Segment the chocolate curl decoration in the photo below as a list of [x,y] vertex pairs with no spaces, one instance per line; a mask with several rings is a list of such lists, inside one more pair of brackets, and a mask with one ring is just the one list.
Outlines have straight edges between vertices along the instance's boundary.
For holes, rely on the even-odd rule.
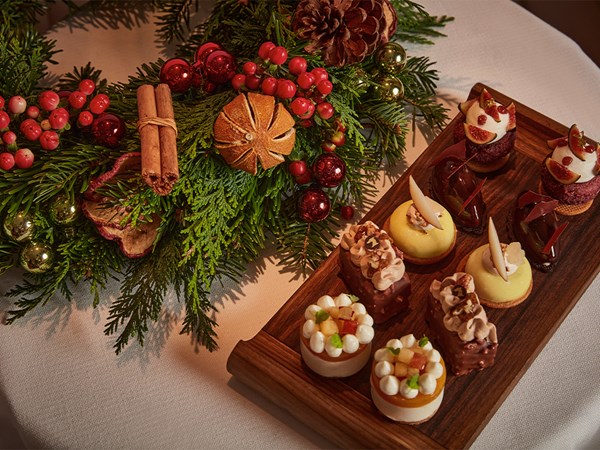
[[155,88],[151,85],[141,85],[137,91],[138,113],[139,118],[137,126],[140,136],[142,160],[142,176],[146,183],[157,195],[164,196],[170,194],[174,185],[179,179],[176,138],[177,134],[177,129],[175,121],[170,88],[167,84],[160,84]]

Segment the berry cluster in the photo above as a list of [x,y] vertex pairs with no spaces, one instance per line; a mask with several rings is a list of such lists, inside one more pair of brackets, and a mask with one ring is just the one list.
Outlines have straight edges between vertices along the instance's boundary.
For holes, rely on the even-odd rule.
[[108,108],[110,101],[107,95],[99,93],[87,100],[96,91],[96,85],[92,80],[84,79],[78,84],[78,90],[71,92],[64,91],[58,92],[47,90],[40,93],[37,99],[37,104],[28,105],[27,100],[20,96],[13,96],[7,102],[0,96],[0,132],[5,151],[0,154],[0,168],[6,171],[13,169],[15,165],[19,168],[24,169],[31,167],[35,159],[34,154],[29,148],[19,148],[17,141],[17,133],[9,128],[11,124],[24,139],[30,142],[37,142],[42,149],[48,151],[56,150],[60,143],[60,134],[71,129],[70,119],[77,117],[77,125],[82,128],[92,125],[96,116],[101,115]]
[[209,42],[200,46],[197,50],[194,57],[194,62],[190,64],[188,61],[182,58],[172,58],[166,61],[161,68],[159,75],[161,82],[168,84],[172,92],[179,93],[184,93],[192,88],[201,89],[208,93],[214,92],[218,86],[228,83],[234,77],[237,66],[234,57],[228,52],[223,49],[219,44]]

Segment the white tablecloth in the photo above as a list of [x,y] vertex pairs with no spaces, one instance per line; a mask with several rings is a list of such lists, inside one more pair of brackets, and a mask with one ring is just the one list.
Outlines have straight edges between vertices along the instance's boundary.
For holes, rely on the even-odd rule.
[[[331,446],[284,411],[233,379],[226,370],[226,361],[236,342],[253,337],[303,282],[279,271],[276,252],[268,248],[240,285],[229,285],[215,294],[220,350],[210,353],[202,349],[195,351],[188,337],[179,335],[182,310],[173,298],[159,323],[151,328],[146,346],[131,345],[118,357],[113,353],[113,339],[102,334],[109,304],[117,294],[115,285],[105,291],[99,308],[94,309],[86,285],[79,287],[73,304],[57,297],[13,326],[0,326],[0,448],[22,447],[77,448],[305,448]],[[409,53],[430,56],[440,73],[439,96],[454,112],[457,103],[465,98],[474,83],[484,82],[567,126],[576,122],[592,139],[600,140],[600,70],[571,40],[510,1],[420,1],[434,15],[449,14],[457,19],[444,29],[448,37],[438,39],[434,46],[407,45]],[[600,278],[598,276],[472,446],[479,449],[600,448],[600,334],[597,327],[600,322]],[[142,63],[155,60],[163,51],[157,43],[151,16],[129,28],[109,29],[98,24],[82,29],[61,24],[49,32],[64,51],[56,56],[60,64],[51,70],[58,74],[91,61],[112,81],[125,81]],[[430,141],[419,134],[410,138],[406,158],[410,165]],[[14,271],[0,278],[2,292],[19,280],[20,272]],[[381,195],[390,185],[390,179],[381,178]],[[0,299],[0,310],[9,308],[9,299]]]

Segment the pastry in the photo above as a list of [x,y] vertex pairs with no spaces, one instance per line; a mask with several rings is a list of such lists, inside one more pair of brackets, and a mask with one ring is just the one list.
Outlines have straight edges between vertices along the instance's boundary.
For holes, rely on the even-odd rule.
[[482,234],[487,222],[486,206],[481,190],[486,179],[479,181],[473,172],[468,166],[464,158],[465,150],[464,140],[447,149],[434,160],[430,185],[432,197],[443,205],[451,214],[458,229],[468,233]]
[[478,298],[472,276],[463,272],[458,272],[440,281],[434,280],[431,285],[426,318],[432,339],[441,352],[451,371],[458,376],[466,375],[475,370],[481,370],[494,364],[498,343],[496,326],[488,321],[487,315]]
[[492,218],[490,216],[488,226],[488,237],[489,243],[479,247],[469,254],[464,267],[464,271],[472,275],[474,280],[475,288],[483,305],[495,308],[508,308],[522,303],[530,294],[533,284],[532,272],[530,264],[526,258],[519,242],[512,242],[508,245],[500,243]]
[[300,331],[300,344],[302,357],[307,366],[315,372],[325,377],[345,377],[355,374],[367,364],[371,353],[371,343],[374,337],[373,320],[357,297],[343,293],[333,298],[328,295],[321,296],[316,303],[307,307],[304,314],[305,320]]
[[516,139],[516,107],[512,102],[507,106],[498,103],[484,87],[479,98],[469,100],[460,104],[459,108],[465,117],[465,121],[459,123],[455,132],[455,141],[466,138],[466,155],[469,166],[475,171],[485,173],[495,171],[503,167],[508,161]]
[[600,191],[600,144],[591,144],[585,140],[584,133],[580,131],[576,125],[572,125],[567,136],[547,141],[547,145],[552,151],[545,159],[542,165],[540,179],[543,192],[559,201],[560,205],[555,209],[558,213],[566,215],[575,215],[585,212],[591,205],[594,199]]
[[536,268],[545,272],[550,272],[559,259],[559,238],[567,226],[567,222],[560,224],[555,210],[558,205],[558,201],[547,196],[529,190],[520,194],[516,200],[510,223],[510,230],[515,239],[520,242],[530,263]]
[[456,240],[456,228],[451,215],[442,205],[424,195],[411,175],[409,181],[411,200],[405,202],[398,206],[389,218],[385,226],[389,231],[391,238],[396,245],[404,254],[404,259],[412,263],[421,265],[432,264],[440,261],[450,254],[454,248]]
[[446,376],[446,369],[440,353],[435,349],[426,336],[418,340],[411,333],[399,339],[390,339],[385,346],[375,351],[370,380],[372,400],[379,411],[389,418],[395,421],[410,424],[417,424],[429,420],[437,411],[443,398]]
[[402,312],[408,311],[409,307],[408,299],[411,292],[411,281],[406,273],[401,251],[395,246],[387,233],[372,222],[368,221],[363,224],[351,226],[348,232],[343,235],[340,246],[340,275],[351,292],[360,298],[365,307],[376,323],[381,323]]

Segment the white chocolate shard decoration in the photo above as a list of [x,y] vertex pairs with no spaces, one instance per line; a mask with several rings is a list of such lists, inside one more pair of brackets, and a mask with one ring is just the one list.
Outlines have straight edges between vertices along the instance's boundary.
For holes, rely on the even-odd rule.
[[491,257],[493,265],[500,275],[505,281],[508,281],[508,275],[506,269],[504,257],[498,235],[495,226],[491,217],[489,217],[488,233],[488,237],[490,252]]
[[425,220],[436,228],[442,230],[443,228],[436,213],[432,207],[430,199],[425,196],[411,175],[409,177],[409,191],[414,205],[417,210]]

